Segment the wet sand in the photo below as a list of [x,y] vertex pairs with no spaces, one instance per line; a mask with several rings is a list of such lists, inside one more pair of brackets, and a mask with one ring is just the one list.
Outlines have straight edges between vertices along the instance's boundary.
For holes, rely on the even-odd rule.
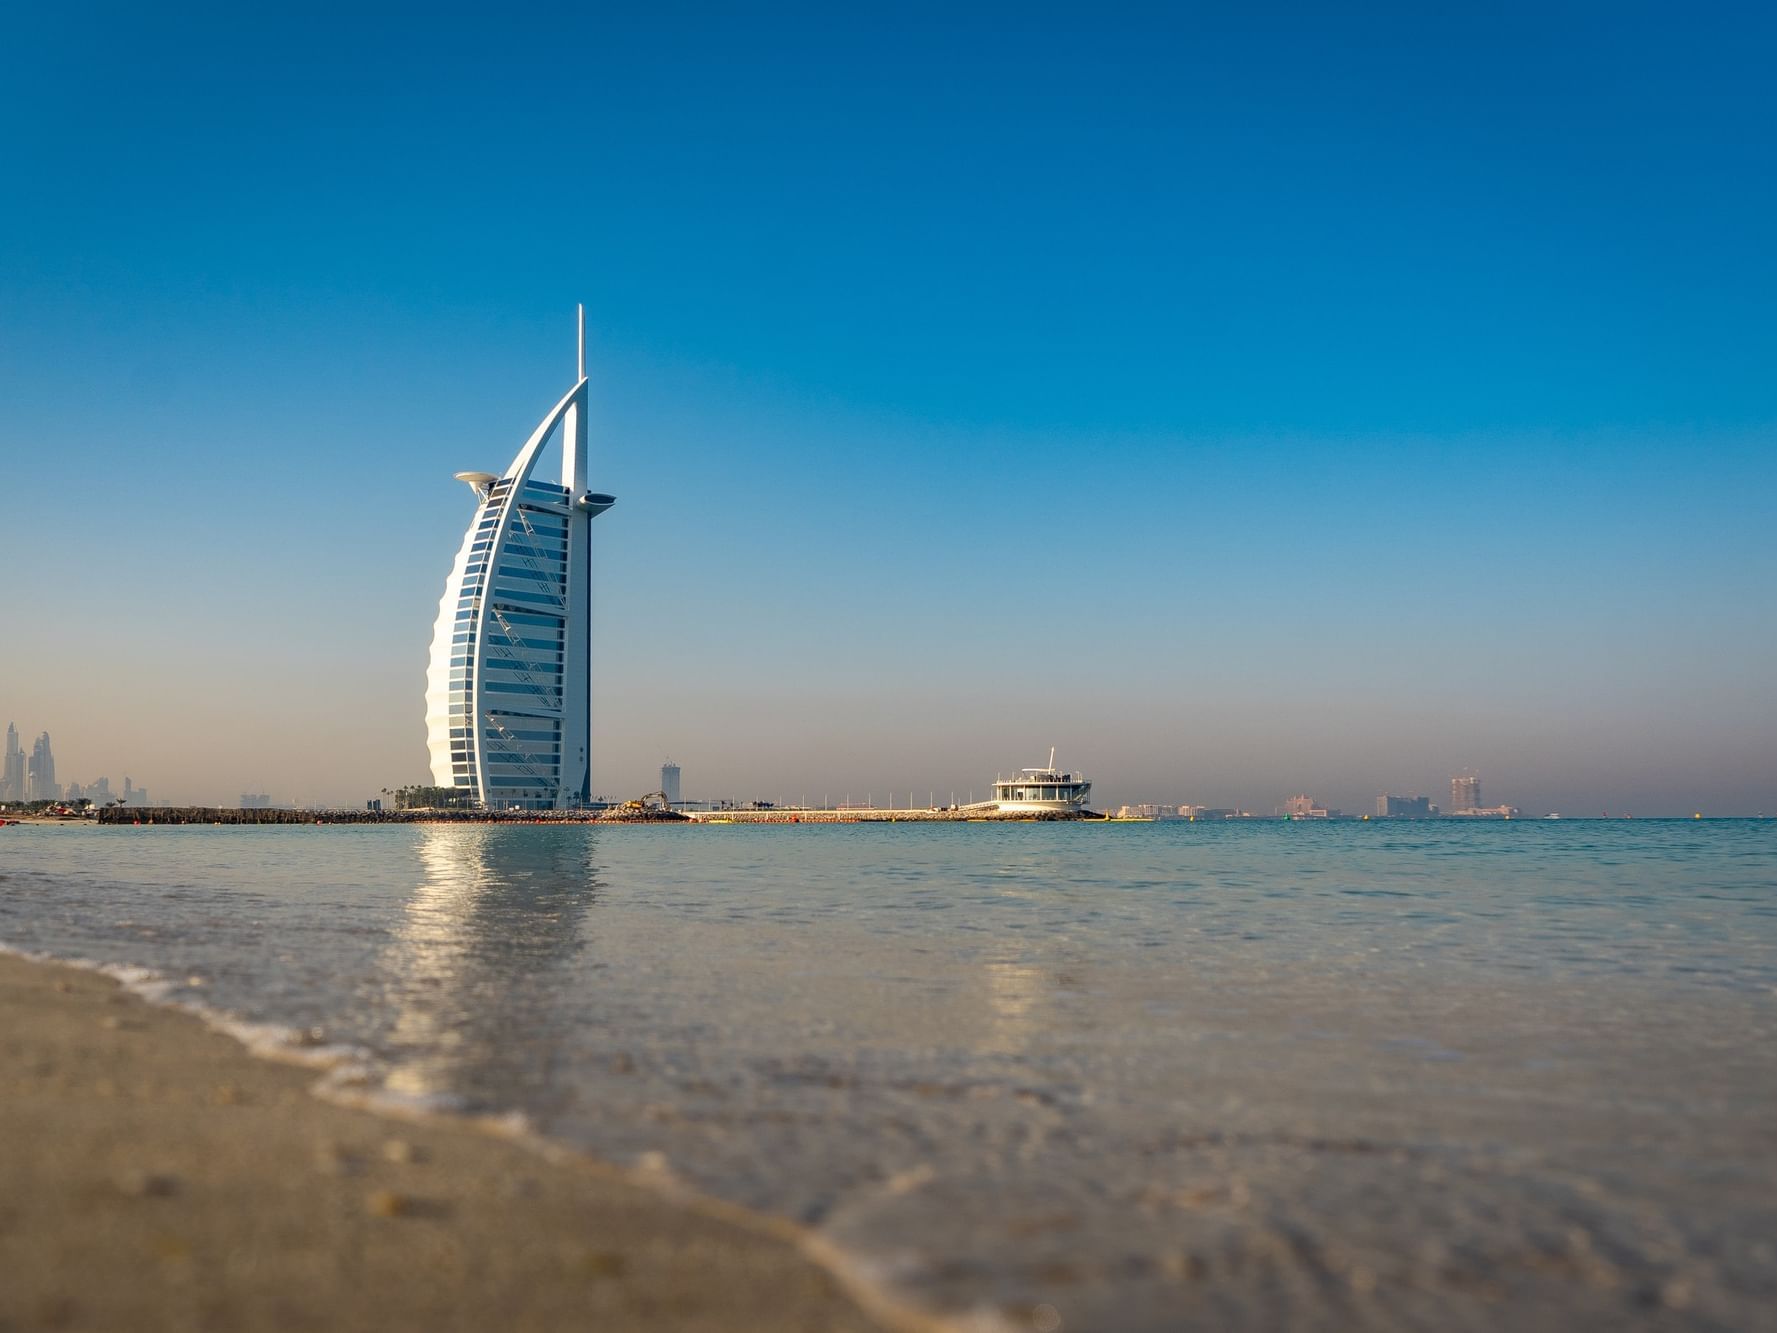
[[733,1207],[648,1186],[631,1175],[567,1153],[515,1141],[471,1122],[383,1116],[314,1097],[315,1070],[261,1060],[190,1015],[152,1006],[95,972],[0,957],[0,1333],[45,1329],[363,1329],[912,1330],[938,1327],[892,1306],[846,1276],[805,1232]]

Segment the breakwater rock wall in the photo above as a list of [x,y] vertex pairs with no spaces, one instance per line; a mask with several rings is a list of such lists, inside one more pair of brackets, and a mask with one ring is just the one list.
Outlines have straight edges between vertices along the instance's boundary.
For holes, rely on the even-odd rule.
[[193,824],[240,825],[466,823],[597,823],[600,811],[551,811],[501,812],[476,810],[428,809],[390,811],[255,809],[200,807],[112,807],[98,811],[98,823],[118,825],[170,825]]

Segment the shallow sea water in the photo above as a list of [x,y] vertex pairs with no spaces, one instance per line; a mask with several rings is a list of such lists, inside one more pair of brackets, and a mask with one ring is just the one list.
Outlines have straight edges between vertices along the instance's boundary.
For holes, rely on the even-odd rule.
[[711,1193],[799,1220],[850,1252],[905,1295],[939,1309],[1059,1330],[1646,1327],[1748,1329],[1777,1323],[1777,822],[1240,823],[1238,824],[609,827],[506,826],[9,829],[0,834],[0,943],[57,955],[143,965],[195,983],[179,993],[252,1021],[302,1026],[368,1049],[382,1087],[448,1109],[523,1112],[540,1132],[617,1161],[647,1163]]

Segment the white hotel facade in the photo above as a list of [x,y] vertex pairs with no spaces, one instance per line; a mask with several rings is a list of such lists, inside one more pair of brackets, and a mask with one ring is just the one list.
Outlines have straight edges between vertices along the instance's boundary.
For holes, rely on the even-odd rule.
[[[456,789],[465,802],[493,809],[568,809],[590,801],[590,522],[616,502],[611,495],[587,491],[587,381],[583,309],[580,315],[578,376],[574,385],[543,419],[502,476],[479,471],[456,474],[476,491],[477,507],[447,580],[435,624],[427,679],[426,716],[431,769],[436,785]],[[559,483],[532,477],[545,446],[559,429],[562,461]]]

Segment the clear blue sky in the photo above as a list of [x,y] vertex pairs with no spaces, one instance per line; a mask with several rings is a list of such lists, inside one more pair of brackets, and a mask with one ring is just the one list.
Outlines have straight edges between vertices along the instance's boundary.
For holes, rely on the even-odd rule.
[[1383,789],[1443,794],[1451,771],[1478,767],[1490,798],[1571,812],[1777,809],[1777,13],[1757,6],[1533,5],[1448,14],[1417,5],[1342,16],[1305,8],[777,8],[712,17],[701,7],[487,11],[50,6],[11,15],[0,62],[0,458],[0,720],[55,734],[64,778],[130,775],[165,794],[209,800],[247,788],[344,801],[425,774],[421,698],[429,623],[471,501],[451,472],[503,464],[572,377],[574,302],[589,305],[597,478],[621,500],[599,528],[597,787],[633,795],[670,751],[694,794],[803,796],[967,789],[1056,745],[1112,798],[1270,805],[1294,790],[1356,808]]

